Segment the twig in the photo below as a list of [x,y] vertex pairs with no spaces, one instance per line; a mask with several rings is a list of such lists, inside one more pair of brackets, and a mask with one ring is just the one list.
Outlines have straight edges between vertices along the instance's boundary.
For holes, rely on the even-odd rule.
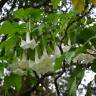
[[[43,75],[42,76],[42,77],[38,79],[36,85],[35,85],[28,89],[26,89],[26,91],[21,93],[21,96],[26,95],[24,94],[30,93],[36,90],[36,89],[39,85],[45,78],[49,76],[53,76],[58,74],[62,71],[55,73],[47,73]],[[38,78],[37,74],[34,75]]]
[[60,92],[59,91],[57,82],[58,78],[60,78],[63,74],[65,71],[66,70],[62,70],[62,72],[55,78],[54,82],[57,93],[58,96],[60,96]]
[[66,73],[65,64],[65,60],[63,60],[63,66],[62,70],[59,74],[59,75],[56,76],[54,82],[57,93],[58,96],[60,96],[59,88],[58,87],[57,80],[62,76],[65,71]]
[[[92,10],[93,6],[90,7],[92,8],[88,9],[90,10],[84,13],[84,14],[80,16],[76,15],[77,16],[78,16],[75,20],[71,21],[69,21],[69,23],[64,32],[65,32],[65,34],[60,41],[60,46],[63,42],[64,38],[66,38],[69,28],[76,22],[78,21],[88,14],[90,14],[88,13]],[[72,19],[72,18],[71,17],[71,19]]]

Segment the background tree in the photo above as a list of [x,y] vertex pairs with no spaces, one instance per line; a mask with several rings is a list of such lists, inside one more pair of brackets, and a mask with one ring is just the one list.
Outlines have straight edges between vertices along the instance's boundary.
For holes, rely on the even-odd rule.
[[[95,24],[96,22],[95,18],[91,17],[92,11],[96,5],[96,0],[40,0],[1,0],[0,3],[1,14],[0,19],[1,24],[0,25],[0,34],[1,38],[0,47],[0,80],[1,84],[0,89],[0,94],[3,96],[14,96],[12,95],[19,96],[75,96],[79,85],[84,75],[85,70],[91,70],[96,72],[96,55],[95,50],[96,52],[96,28]],[[86,87],[88,91],[86,94],[90,96],[92,95],[91,91],[92,81]]]

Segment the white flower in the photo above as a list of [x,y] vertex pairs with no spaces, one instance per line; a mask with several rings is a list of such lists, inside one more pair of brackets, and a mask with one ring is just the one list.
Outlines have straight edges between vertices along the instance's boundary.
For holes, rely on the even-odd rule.
[[13,70],[13,73],[20,75],[21,75],[21,76],[26,74],[26,72],[19,68],[17,68]]
[[80,62],[82,61],[82,63],[87,63],[87,64],[91,62],[96,58],[89,54],[80,53],[82,54],[78,54],[73,60],[73,62],[75,62],[76,64],[77,61]]
[[[27,73],[24,70],[21,70],[24,69],[24,67],[25,65],[22,64],[22,60],[24,61],[23,59],[25,59],[26,60],[25,55],[23,55],[22,59],[20,59],[14,56],[14,59],[12,64],[10,64],[8,66],[9,69],[11,69],[12,72],[16,74],[21,75],[21,76]],[[24,63],[25,64],[25,63]],[[23,66],[23,67],[22,67]]]
[[63,53],[64,52],[66,52],[70,50],[71,46],[70,45],[66,45],[62,44]]
[[52,55],[48,55],[47,50],[46,52],[46,48],[44,48],[42,56],[40,58],[38,57],[38,53],[36,49],[35,52],[35,60],[34,61],[30,60],[27,60],[26,56],[27,55],[23,54],[22,59],[19,60],[18,64],[18,68],[23,69],[24,70],[25,68],[25,70],[28,69],[28,68],[33,70],[37,72],[37,74],[45,74],[45,73],[54,71],[54,66],[53,65],[55,61],[55,59],[59,57],[61,54],[58,46],[55,45],[54,50],[54,54]]
[[34,49],[36,46],[37,45],[35,40],[33,38],[31,41],[30,37],[30,33],[28,32],[26,32],[26,41],[22,40],[21,39],[21,43],[20,47],[24,49],[26,49],[30,48]]
[[53,64],[54,60],[53,56],[48,56],[46,49],[45,47],[43,53],[43,54],[39,60],[38,55],[38,54],[36,51],[35,56],[35,63],[31,61],[29,64],[30,67],[31,65],[32,70],[36,71],[38,74],[44,74],[51,71],[54,71],[54,67]]
[[29,61],[27,59],[25,54],[23,53],[22,59],[18,60],[18,67],[21,69],[28,69],[29,67]]
[[65,52],[66,52],[70,50],[71,46],[71,40],[69,38],[68,43],[68,45],[64,45],[64,44],[61,45],[64,53]]
[[40,59],[39,59],[37,50],[35,50],[35,62],[37,65],[40,61]]
[[54,50],[54,54],[56,58],[60,57],[61,55],[61,53],[59,47],[56,45],[55,44]]

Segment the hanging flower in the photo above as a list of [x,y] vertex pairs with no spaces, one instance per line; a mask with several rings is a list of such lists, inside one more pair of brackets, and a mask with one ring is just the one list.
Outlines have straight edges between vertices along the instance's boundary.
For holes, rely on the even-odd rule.
[[35,60],[34,61],[30,60],[27,60],[26,56],[24,53],[21,60],[19,60],[18,66],[19,68],[24,70],[29,68],[30,69],[34,70],[35,71],[39,74],[45,74],[45,73],[54,71],[54,66],[53,65],[55,61],[55,59],[59,57],[61,54],[58,46],[55,45],[54,50],[54,54],[52,55],[48,55],[47,50],[46,52],[46,48],[44,48],[42,56],[40,58],[38,57],[38,53],[36,49],[35,52]]
[[44,48],[43,54],[39,60],[38,54],[39,53],[35,52],[35,63],[31,61],[29,64],[29,65],[31,68],[31,69],[35,71],[39,74],[45,74],[45,73],[54,71],[53,63],[54,61],[54,57],[53,56],[49,56],[47,53],[46,48]]
[[64,45],[64,44],[61,45],[64,53],[65,52],[66,52],[70,50],[71,46],[71,40],[69,38],[68,43],[68,45]]
[[[17,58],[19,57],[14,56],[13,59],[14,57],[12,64],[9,64],[8,67],[11,71],[12,72],[15,74],[21,75],[21,76],[26,74],[27,73],[23,70],[21,69],[27,69],[23,67],[26,67],[26,63],[27,64],[26,60],[27,61],[26,58],[25,54],[23,54],[22,59]],[[25,59],[25,61],[23,60]],[[25,62],[26,62],[25,64],[24,62]],[[15,52],[15,54],[16,54],[16,53]]]
[[26,57],[26,53],[25,55],[24,52],[22,58],[18,60],[18,66],[19,68],[25,70],[23,69],[28,69],[29,67],[29,63]]
[[61,53],[59,47],[56,45],[55,44],[54,50],[54,54],[55,58],[57,58],[61,56]]
[[23,70],[19,68],[16,69],[14,69],[13,72],[14,73],[19,75],[22,76],[27,74],[28,73]]
[[37,45],[35,40],[33,38],[31,41],[30,37],[30,33],[28,32],[26,32],[26,41],[22,40],[21,39],[21,43],[20,47],[24,49],[28,49],[29,48],[34,49]]
[[63,53],[64,52],[66,52],[70,50],[71,46],[70,45],[66,45],[62,44]]

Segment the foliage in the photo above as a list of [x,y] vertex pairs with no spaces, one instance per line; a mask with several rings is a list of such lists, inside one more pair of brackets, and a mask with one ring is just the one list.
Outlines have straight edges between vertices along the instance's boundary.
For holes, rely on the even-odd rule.
[[[76,95],[76,91],[84,75],[84,71],[91,68],[95,73],[96,71],[96,57],[95,53],[96,49],[96,24],[92,23],[95,22],[95,18],[91,18],[90,13],[91,15],[91,11],[95,6],[96,0],[65,0],[66,2],[59,0],[50,0],[43,3],[38,1],[34,2],[33,2],[29,0],[32,4],[33,3],[37,4],[39,8],[32,6],[28,8],[27,4],[24,0],[25,4],[25,7],[19,6],[17,10],[13,11],[13,10],[10,11],[8,16],[12,20],[8,19],[4,20],[3,21],[0,26],[0,34],[2,38],[1,37],[0,48],[0,77],[4,83],[1,85],[2,89],[2,96],[31,96],[29,95],[36,96],[60,96],[60,94],[68,96],[74,96]],[[62,77],[61,81],[65,80],[65,77],[68,83],[67,86],[67,90],[63,90],[63,94],[62,91],[59,87],[60,87],[60,82],[56,82]],[[66,5],[68,2],[71,3],[73,7],[68,9],[64,12],[63,13],[59,6],[64,6],[63,3]],[[50,85],[54,85],[56,89],[54,93],[52,87],[50,90]],[[23,0],[20,0],[19,3],[23,3]],[[47,3],[47,5],[43,6],[45,3],[48,2]],[[80,57],[84,56],[84,58],[83,59]],[[8,71],[3,71],[6,69]],[[61,5],[58,3],[62,3]],[[64,86],[62,86],[62,90]],[[91,26],[89,25],[94,24]]]

